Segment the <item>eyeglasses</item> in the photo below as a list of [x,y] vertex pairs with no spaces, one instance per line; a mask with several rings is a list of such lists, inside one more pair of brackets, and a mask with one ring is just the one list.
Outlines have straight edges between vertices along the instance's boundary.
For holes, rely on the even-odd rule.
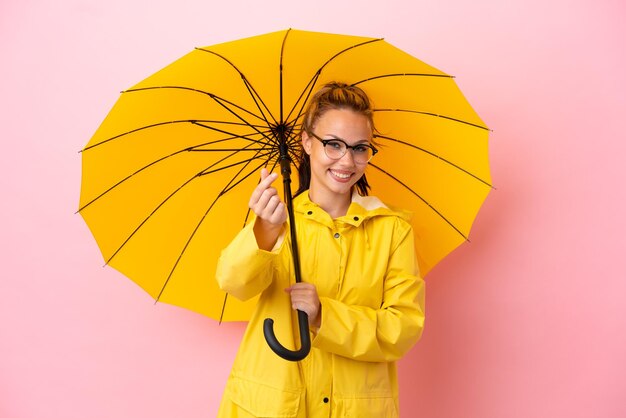
[[341,139],[323,139],[312,132],[307,132],[322,143],[327,157],[334,160],[339,160],[347,153],[348,149],[352,149],[352,155],[353,161],[357,164],[367,164],[378,151],[376,148],[369,144],[362,143],[351,146]]

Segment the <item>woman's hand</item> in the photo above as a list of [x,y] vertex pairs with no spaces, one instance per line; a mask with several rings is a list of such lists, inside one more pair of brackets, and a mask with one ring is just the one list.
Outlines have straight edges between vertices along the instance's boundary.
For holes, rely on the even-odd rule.
[[254,227],[254,232],[259,248],[267,251],[271,251],[282,231],[283,226],[287,219],[287,211],[284,203],[280,198],[276,189],[271,185],[278,177],[277,173],[270,174],[266,167],[261,170],[261,180],[251,195],[249,202],[249,207],[257,216]]
[[313,284],[301,282],[297,283],[284,290],[290,294],[293,310],[300,310],[307,313],[310,326],[318,328],[321,326],[321,305],[316,288]]
[[261,180],[252,193],[249,203],[249,208],[261,219],[271,225],[281,225],[286,221],[287,215],[285,205],[278,195],[276,188],[272,187],[272,183],[277,179],[278,175],[277,173],[270,174],[266,168],[261,169]]

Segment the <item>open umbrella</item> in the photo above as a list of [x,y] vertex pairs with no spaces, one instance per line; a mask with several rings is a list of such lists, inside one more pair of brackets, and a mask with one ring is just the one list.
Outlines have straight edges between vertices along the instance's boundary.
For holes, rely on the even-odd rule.
[[241,302],[223,293],[212,278],[220,252],[249,219],[248,200],[262,166],[282,170],[287,204],[290,197],[289,171],[299,147],[299,129],[307,100],[319,86],[333,80],[360,86],[373,99],[378,153],[365,171],[374,194],[387,204],[412,211],[418,261],[423,275],[468,237],[471,226],[491,187],[488,159],[488,129],[464,97],[452,77],[380,39],[292,30],[286,30],[203,48],[198,48],[122,93],[122,95],[82,152],[83,168],[79,210],[93,234],[107,263],[129,277],[157,300],[184,307],[216,319],[228,321],[248,320],[256,300]]

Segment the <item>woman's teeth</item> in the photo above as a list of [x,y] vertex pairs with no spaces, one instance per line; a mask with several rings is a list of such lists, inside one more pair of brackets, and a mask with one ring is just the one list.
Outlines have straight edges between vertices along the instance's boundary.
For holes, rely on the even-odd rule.
[[348,173],[340,173],[331,170],[331,173],[335,176],[344,179],[346,179],[350,177],[350,174]]

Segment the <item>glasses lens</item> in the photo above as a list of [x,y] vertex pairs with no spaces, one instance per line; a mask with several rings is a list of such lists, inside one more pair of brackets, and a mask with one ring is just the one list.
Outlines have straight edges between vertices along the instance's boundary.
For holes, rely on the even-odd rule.
[[352,149],[353,153],[353,160],[357,163],[363,164],[368,162],[372,158],[373,154],[372,148],[368,146],[364,145],[357,145]]
[[344,156],[347,149],[345,144],[340,141],[327,141],[324,147],[327,156],[332,159],[338,159]]

